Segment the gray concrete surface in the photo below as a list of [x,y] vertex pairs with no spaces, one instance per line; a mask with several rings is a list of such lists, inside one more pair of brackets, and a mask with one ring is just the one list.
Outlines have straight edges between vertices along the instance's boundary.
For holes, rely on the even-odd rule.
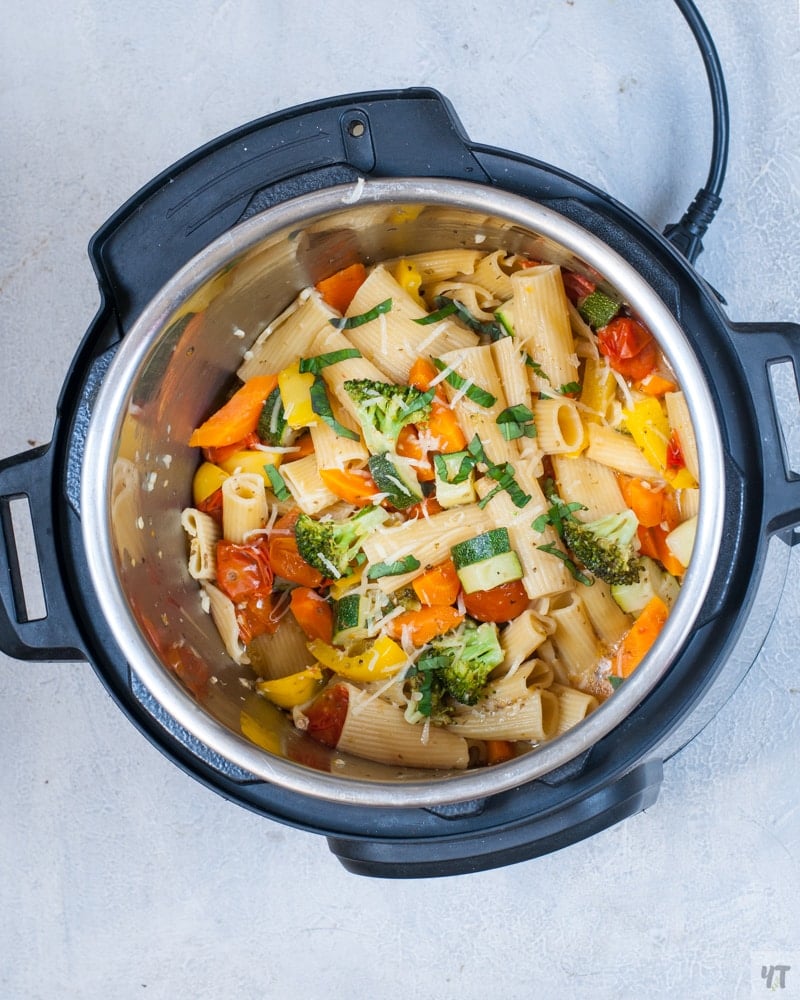
[[[319,837],[282,826],[228,803],[175,768],[130,725],[87,664],[0,661],[0,993],[3,1000],[184,1000],[382,997],[386,1000],[553,1000],[557,998],[735,998],[800,996],[799,563],[792,554],[786,587],[766,595],[777,611],[773,629],[746,680],[698,738],[666,765],[660,800],[646,812],[557,854],[496,871],[434,882],[378,882],[346,874]],[[98,301],[85,246],[97,227],[150,177],[207,140],[261,115],[326,95],[419,84],[437,87],[451,99],[472,139],[536,156],[598,184],[658,228],[678,217],[706,176],[710,109],[699,56],[669,0],[537,0],[528,4],[387,2],[121,2],[32,0],[24,5],[4,4],[0,40],[0,323],[3,389],[0,395],[0,455],[11,455],[50,439],[59,387]],[[796,321],[800,251],[800,14],[795,0],[743,4],[704,0],[699,4],[717,40],[729,84],[733,138],[724,205],[706,240],[699,270],[726,298],[735,321]]]

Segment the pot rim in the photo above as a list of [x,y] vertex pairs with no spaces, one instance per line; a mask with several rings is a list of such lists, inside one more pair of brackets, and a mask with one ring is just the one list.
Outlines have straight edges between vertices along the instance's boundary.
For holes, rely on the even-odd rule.
[[[102,610],[131,668],[169,716],[218,755],[259,778],[296,793],[341,804],[384,807],[429,807],[495,795],[540,777],[569,762],[610,733],[653,690],[672,665],[691,632],[711,582],[721,544],[725,485],[722,442],[717,415],[704,373],[683,330],[656,292],[630,263],[586,229],[530,199],[479,184],[446,179],[396,178],[329,187],[276,205],[244,221],[207,246],[179,270],[150,301],[122,341],[97,395],[85,440],[84,467],[94,472],[81,480],[81,523],[90,576]],[[581,723],[559,737],[505,764],[471,770],[450,776],[388,782],[337,776],[308,768],[272,754],[226,728],[207,713],[155,655],[134,618],[118,577],[113,550],[109,502],[112,468],[122,421],[127,411],[134,379],[176,310],[231,259],[259,245],[266,237],[348,208],[381,203],[421,203],[458,208],[500,218],[554,240],[603,275],[646,322],[675,369],[693,420],[701,472],[700,513],[693,557],[678,600],[646,660],[609,699]]]

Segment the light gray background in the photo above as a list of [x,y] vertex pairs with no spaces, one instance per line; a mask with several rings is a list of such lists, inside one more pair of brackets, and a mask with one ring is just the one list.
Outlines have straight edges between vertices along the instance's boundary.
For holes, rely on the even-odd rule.
[[[347,875],[318,836],[283,827],[222,800],[171,765],[129,724],[86,664],[0,662],[0,996],[5,1000],[152,998],[396,998],[494,1000],[541,998],[735,998],[767,995],[761,964],[792,964],[781,996],[800,996],[800,895],[798,559],[793,555],[771,635],[744,683],[700,737],[668,764],[659,802],[645,814],[557,854],[502,870],[436,882],[380,882]],[[102,222],[150,177],[204,142],[256,117],[317,97],[379,88],[432,84],[450,97],[472,139],[541,157],[601,186],[659,228],[678,217],[706,176],[710,129],[706,82],[689,32],[668,0],[536,0],[532,2],[274,2],[30,0],[22,5],[3,4],[0,50],[0,324],[3,391],[0,395],[0,454],[9,455],[50,439],[59,387],[98,302],[85,244]],[[699,269],[725,295],[734,320],[798,320],[800,182],[800,21],[796,0],[701,1],[726,67],[732,115],[731,159],[723,207],[708,236]]]

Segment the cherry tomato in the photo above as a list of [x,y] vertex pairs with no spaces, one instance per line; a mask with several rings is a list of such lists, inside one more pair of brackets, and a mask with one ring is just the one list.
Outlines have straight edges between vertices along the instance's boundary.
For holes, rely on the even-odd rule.
[[274,574],[284,579],[307,587],[318,588],[326,582],[326,578],[317,570],[306,562],[299,554],[294,534],[294,527],[299,515],[299,509],[293,509],[278,519],[274,526],[275,530],[269,540],[269,557]]
[[574,304],[596,290],[596,283],[589,278],[576,272],[567,270],[562,268],[562,278],[566,294]]
[[529,602],[526,591],[521,581],[512,581],[487,590],[477,591],[463,596],[466,610],[471,617],[484,622],[506,622],[518,617],[528,606]]
[[222,520],[223,499],[221,486],[215,490],[207,497],[196,505],[197,509],[202,511],[208,514],[221,524]]
[[270,594],[273,580],[273,572],[270,562],[266,543],[263,539],[253,543],[238,544],[227,540],[222,540],[217,543],[216,555],[217,563],[217,585],[235,604],[246,600],[257,593]]
[[307,734],[317,741],[332,748],[337,746],[347,717],[349,702],[349,694],[347,688],[341,683],[324,690],[303,712],[308,720]]
[[597,333],[599,351],[608,358],[611,367],[627,378],[634,380],[642,379],[656,368],[658,361],[658,348],[650,332],[640,323],[630,317],[623,316],[614,319]]

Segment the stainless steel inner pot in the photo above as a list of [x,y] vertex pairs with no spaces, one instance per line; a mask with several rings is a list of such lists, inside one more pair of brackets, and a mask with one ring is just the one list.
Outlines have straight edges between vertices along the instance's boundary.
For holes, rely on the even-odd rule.
[[[679,655],[703,603],[718,557],[722,529],[724,478],[720,429],[711,396],[689,340],[649,284],[621,257],[586,230],[534,202],[489,187],[456,181],[407,179],[361,181],[308,194],[252,217],[208,246],[173,277],[151,301],[120,345],[95,402],[85,448],[81,493],[82,529],[90,574],[102,609],[131,668],[166,712],[205,746],[254,776],[299,793],[341,803],[401,807],[433,806],[491,795],[533,780],[566,763],[613,730],[653,689]],[[250,344],[302,289],[357,259],[368,263],[411,253],[453,246],[519,252],[592,275],[616,289],[653,332],[673,367],[688,398],[697,439],[701,473],[701,509],[695,550],[680,598],[650,655],[609,701],[567,734],[507,764],[458,773],[411,770],[372,764],[315,746],[311,766],[303,763],[295,730],[252,691],[253,673],[228,659],[210,617],[202,610],[198,585],[188,576],[180,510],[190,502],[192,476],[199,455],[186,444],[192,429],[217,405]],[[200,698],[193,695],[192,664],[207,663],[214,678]],[[260,716],[265,733],[258,746],[241,734],[242,714]]]

